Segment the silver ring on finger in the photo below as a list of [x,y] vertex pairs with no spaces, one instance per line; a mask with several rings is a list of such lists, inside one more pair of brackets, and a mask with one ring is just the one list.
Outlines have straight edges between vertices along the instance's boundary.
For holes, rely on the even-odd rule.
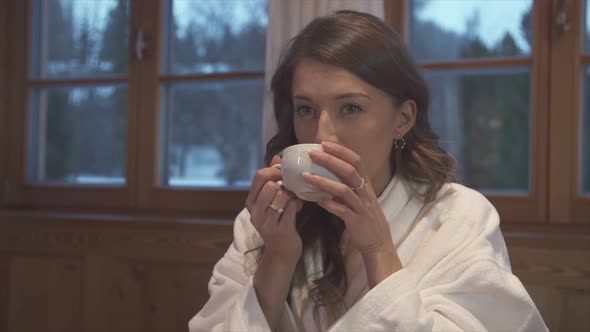
[[278,206],[274,205],[272,203],[268,205],[268,207],[278,213],[279,215],[283,213],[284,212],[284,208],[282,208]]
[[361,177],[361,184],[359,186],[355,187],[351,187],[351,190],[354,192],[356,192],[363,188],[365,184],[365,180],[364,177]]

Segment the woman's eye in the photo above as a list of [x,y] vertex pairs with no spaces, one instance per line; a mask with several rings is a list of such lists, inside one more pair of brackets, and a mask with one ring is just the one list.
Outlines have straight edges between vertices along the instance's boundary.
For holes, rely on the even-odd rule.
[[304,117],[308,117],[312,115],[313,115],[313,111],[310,107],[306,106],[299,106],[301,107],[297,107],[295,111],[299,116]]
[[351,104],[347,104],[349,105],[344,106],[343,110],[342,108],[343,113],[348,114],[355,114],[363,111],[362,110],[358,105]]

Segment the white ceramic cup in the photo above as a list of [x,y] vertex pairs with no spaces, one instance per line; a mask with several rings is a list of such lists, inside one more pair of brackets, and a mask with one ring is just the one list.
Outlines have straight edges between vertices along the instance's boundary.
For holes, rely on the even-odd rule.
[[325,192],[321,192],[316,188],[306,183],[303,178],[303,173],[308,172],[331,179],[338,182],[341,182],[339,178],[327,169],[319,165],[312,162],[309,156],[309,151],[316,150],[323,151],[321,144],[298,144],[288,147],[282,151],[282,156],[281,171],[283,184],[285,188],[293,193],[298,197],[303,200],[315,202],[323,198],[328,198],[332,196]]

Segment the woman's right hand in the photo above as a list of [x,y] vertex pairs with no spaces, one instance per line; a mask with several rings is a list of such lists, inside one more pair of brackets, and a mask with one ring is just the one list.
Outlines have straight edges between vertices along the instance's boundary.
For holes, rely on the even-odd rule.
[[[270,255],[273,261],[296,265],[302,253],[302,241],[296,230],[296,213],[302,209],[303,202],[292,193],[281,187],[276,181],[281,180],[281,170],[273,166],[281,163],[281,157],[275,156],[271,162],[271,167],[264,168],[257,171],[252,183],[246,202],[246,207],[249,211],[252,223],[262,238],[265,246],[264,255]],[[271,208],[270,204],[283,209],[282,213]]]

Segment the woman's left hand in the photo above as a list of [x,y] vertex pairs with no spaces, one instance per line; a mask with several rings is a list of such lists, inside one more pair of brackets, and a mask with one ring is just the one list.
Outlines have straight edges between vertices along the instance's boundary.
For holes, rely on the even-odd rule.
[[373,188],[370,180],[365,172],[360,156],[353,151],[341,145],[329,142],[322,142],[323,151],[310,151],[309,155],[313,162],[325,167],[341,179],[343,183],[309,173],[304,174],[305,181],[320,190],[331,194],[332,198],[320,200],[318,204],[329,212],[339,217],[344,221],[351,245],[358,250],[366,261],[374,258],[379,261],[378,257],[394,257],[395,265],[401,267],[395,246],[392,240],[387,219],[384,215]]

